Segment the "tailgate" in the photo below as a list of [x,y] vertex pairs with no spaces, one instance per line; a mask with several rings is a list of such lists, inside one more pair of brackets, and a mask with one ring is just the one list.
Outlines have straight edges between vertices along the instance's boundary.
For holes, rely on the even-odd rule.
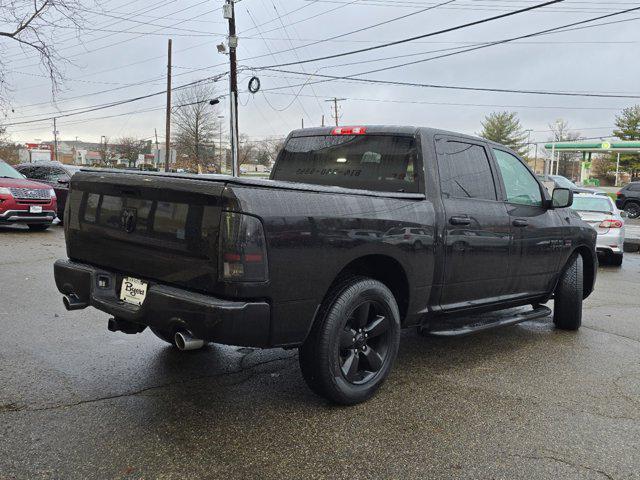
[[153,280],[210,293],[218,280],[218,236],[221,213],[221,194],[225,186],[225,181],[199,180],[159,175],[147,175],[138,173],[83,171],[73,176],[65,214],[67,247],[68,258],[147,280]]

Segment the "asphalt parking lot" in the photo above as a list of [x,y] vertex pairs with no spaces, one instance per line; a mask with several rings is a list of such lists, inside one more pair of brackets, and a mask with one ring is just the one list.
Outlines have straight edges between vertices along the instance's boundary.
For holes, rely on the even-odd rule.
[[213,345],[202,351],[181,353],[162,343],[147,331],[137,337],[107,332],[107,315],[92,309],[66,313],[53,281],[52,261],[65,256],[62,228],[56,227],[40,234],[13,227],[0,227],[0,328],[0,478],[283,478],[306,478],[623,479],[640,478],[640,254],[627,254],[622,268],[601,267],[595,294],[585,302],[584,327],[577,333],[554,331],[550,318],[460,339],[428,339],[409,331],[404,332],[398,362],[388,382],[371,402],[351,408],[333,407],[311,394],[302,380],[295,351],[264,351]]

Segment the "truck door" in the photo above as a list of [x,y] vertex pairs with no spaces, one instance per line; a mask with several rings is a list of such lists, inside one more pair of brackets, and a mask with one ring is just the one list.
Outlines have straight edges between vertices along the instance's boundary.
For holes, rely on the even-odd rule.
[[507,292],[512,244],[510,222],[505,203],[498,200],[497,185],[489,151],[485,144],[464,138],[450,137],[436,137],[437,156],[443,205],[445,211],[444,240],[444,271],[440,304],[443,309],[451,309],[468,307],[497,300]]
[[493,152],[504,189],[506,205],[513,231],[515,248],[513,259],[513,280],[510,293],[520,296],[526,296],[549,292],[560,267],[559,263],[566,247],[564,243],[562,218],[556,211],[545,208],[542,187],[533,174],[519,158],[504,150],[494,148]]

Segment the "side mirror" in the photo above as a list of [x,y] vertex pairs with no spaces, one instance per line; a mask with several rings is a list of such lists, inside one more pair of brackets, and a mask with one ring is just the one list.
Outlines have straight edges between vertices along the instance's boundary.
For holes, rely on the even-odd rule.
[[563,208],[567,208],[573,206],[573,191],[569,189],[565,188],[555,188],[552,195],[552,208],[556,209]]

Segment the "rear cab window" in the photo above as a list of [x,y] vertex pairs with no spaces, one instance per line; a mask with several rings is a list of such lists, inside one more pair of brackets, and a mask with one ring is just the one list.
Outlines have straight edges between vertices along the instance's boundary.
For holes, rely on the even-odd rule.
[[365,135],[319,135],[290,138],[280,154],[271,178],[275,180],[385,192],[422,193],[422,163],[416,139],[411,135],[388,134],[367,134]]
[[438,164],[442,194],[446,198],[461,198],[466,199],[497,200],[495,183],[488,154],[483,145],[455,139],[437,138]]

